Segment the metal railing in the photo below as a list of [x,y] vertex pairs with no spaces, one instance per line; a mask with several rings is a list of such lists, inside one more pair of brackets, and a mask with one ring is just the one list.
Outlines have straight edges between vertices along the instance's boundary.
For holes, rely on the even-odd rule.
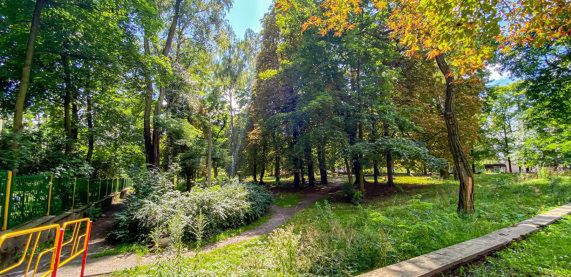
[[[66,222],[62,225],[54,224],[12,232],[4,234],[0,237],[0,248],[4,247],[8,241],[22,240],[23,249],[18,253],[19,257],[15,263],[11,264],[4,268],[0,268],[0,275],[19,270],[19,274],[27,276],[30,272],[32,276],[41,273],[41,277],[50,275],[53,277],[57,276],[57,270],[82,254],[82,264],[80,276],[84,276],[85,265],[87,257],[88,247],[92,227],[92,223],[89,218],[85,218]],[[51,253],[49,260],[45,259]]]
[[129,179],[123,178],[117,178],[101,180],[90,180],[86,178],[72,178],[68,177],[58,178],[54,178],[53,175],[38,175],[16,176],[10,171],[0,171],[0,221],[3,231],[7,229],[38,218],[49,215],[55,215],[81,207],[104,199],[114,192],[119,192],[130,185]]

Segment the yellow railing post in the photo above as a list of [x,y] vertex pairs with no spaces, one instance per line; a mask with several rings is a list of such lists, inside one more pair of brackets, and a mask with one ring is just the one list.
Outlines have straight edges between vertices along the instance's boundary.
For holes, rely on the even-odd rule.
[[10,193],[12,181],[12,175],[13,177],[12,171],[8,171],[7,176],[7,181],[5,194],[4,211],[2,230],[7,230],[8,220],[9,204],[10,206],[9,200],[10,202]]
[[76,189],[76,184],[77,178],[75,177],[74,176],[73,192],[72,199],[72,203],[71,210],[75,209],[74,208],[75,199]]
[[49,180],[49,186],[48,199],[47,214],[45,215],[49,216],[50,215],[51,205],[52,192],[53,184],[53,174],[51,174]]

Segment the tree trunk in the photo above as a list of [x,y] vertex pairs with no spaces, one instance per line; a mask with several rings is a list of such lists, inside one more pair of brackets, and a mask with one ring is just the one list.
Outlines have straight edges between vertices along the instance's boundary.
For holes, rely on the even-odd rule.
[[160,87],[159,92],[159,96],[155,105],[153,116],[152,144],[152,149],[154,161],[153,162],[153,168],[159,168],[160,162],[160,142],[162,133],[159,127],[159,122],[161,111],[162,102],[164,101],[166,90],[164,87]]
[[290,153],[293,155],[292,160],[294,166],[293,170],[294,180],[294,188],[299,188],[301,185],[303,181],[302,180],[302,164],[301,160],[294,150],[295,146],[298,142],[299,133],[298,128],[297,126],[294,126],[293,135],[293,140],[291,144],[290,145]]
[[192,187],[191,176],[192,174],[186,170],[185,175],[186,191],[190,191]]
[[306,145],[304,153],[305,155],[305,159],[307,164],[307,168],[308,182],[309,186],[314,186],[315,184],[315,173],[313,160],[312,155],[312,145],[308,142]]
[[264,178],[266,167],[266,162],[264,161],[263,160],[260,172],[259,185],[264,185],[265,181],[264,183]]
[[324,185],[328,184],[326,161],[325,148],[324,143],[321,143],[318,147],[317,151],[318,159],[318,164],[320,175],[320,182],[323,186]]
[[304,185],[305,185],[305,180],[304,167],[303,158],[300,157],[299,159],[300,169],[301,184]]
[[379,185],[378,178],[380,174],[380,173],[378,165],[378,161],[377,160],[373,160],[373,171],[374,185]]
[[[387,186],[390,187],[394,187],[394,163],[392,155],[392,151],[388,148],[385,154],[386,156],[387,177]],[[384,123],[383,126],[383,135],[388,138],[389,136],[389,128],[388,124]]]
[[253,169],[252,167],[253,172],[252,170],[253,181],[256,183],[258,182],[257,177],[257,161],[254,160]]
[[474,213],[474,205],[473,192],[474,188],[473,177],[467,158],[461,146],[458,123],[455,110],[455,102],[456,86],[453,74],[445,60],[444,55],[439,55],[435,58],[439,68],[443,74],[446,80],[446,96],[444,117],[447,129],[450,151],[454,160],[455,168],[459,181],[459,198],[457,210],[463,213]]
[[20,87],[16,97],[14,113],[13,132],[19,132],[23,127],[23,120],[24,106],[27,92],[30,85],[30,76],[34,50],[35,41],[39,29],[41,13],[45,3],[45,0],[36,0],[36,2],[32,18],[32,21],[28,38],[25,58],[22,69],[22,74],[20,82]]
[[86,161],[89,162],[92,160],[93,153],[94,149],[94,127],[93,112],[92,97],[91,92],[87,92],[87,115],[87,119],[88,135],[87,133],[88,139],[88,150],[86,156]]
[[71,106],[72,104],[72,87],[69,60],[67,53],[61,54],[63,69],[64,67],[64,128],[66,140],[65,141],[65,154],[67,155],[71,153],[72,149],[72,114],[71,116],[72,110]]
[[231,158],[230,177],[234,177],[236,173],[236,166],[238,153],[237,144],[237,138],[234,124],[234,120],[233,95],[234,89],[233,87],[229,89],[229,106],[230,112],[229,110],[230,118],[230,142]]
[[208,150],[207,157],[207,170],[206,175],[207,183],[210,187],[211,183],[212,159],[212,124],[209,118],[208,127],[208,147],[207,152]]
[[280,183],[280,174],[281,169],[280,160],[279,154],[276,154],[274,158],[274,171],[275,183],[278,184]]
[[[151,76],[149,71],[145,66],[144,71],[143,69],[146,84],[145,93],[144,122],[144,131],[145,155],[147,167],[149,169],[154,168],[155,162],[153,147],[153,143],[151,127],[151,116],[152,104],[153,86]],[[150,48],[148,38],[144,38],[144,51],[146,55],[150,55]]]
[[264,184],[264,178],[267,162],[266,156],[267,152],[267,147],[265,141],[262,145],[262,163],[261,167],[260,174],[259,184],[262,185]]
[[344,157],[345,169],[347,173],[349,184],[353,185],[353,180],[350,166],[349,165],[348,159]]
[[72,124],[71,133],[73,144],[71,145],[75,145],[78,139],[79,129],[78,130],[79,121],[78,106],[79,92],[78,90],[74,88],[72,92],[71,107],[72,105]]
[[[152,166],[159,169],[160,161],[160,143],[162,132],[159,127],[158,124],[161,112],[161,108],[166,95],[166,89],[163,83],[159,88],[159,95],[155,107],[153,117],[152,144],[152,151],[153,161]],[[183,0],[176,0],[174,8],[174,12],[173,17],[167,36],[166,40],[165,45],[162,52],[163,57],[168,58],[169,53],[172,47],[173,38],[175,34],[179,16],[180,16],[180,7]]]
[[507,158],[508,163],[508,167],[509,173],[513,173],[512,169],[511,158],[510,159],[511,151],[510,149],[508,137],[506,124],[503,124],[503,132],[504,140],[505,154]]

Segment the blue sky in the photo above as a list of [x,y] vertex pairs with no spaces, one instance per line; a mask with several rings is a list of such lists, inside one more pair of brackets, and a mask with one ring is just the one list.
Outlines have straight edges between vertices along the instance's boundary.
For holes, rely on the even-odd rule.
[[235,33],[239,38],[243,38],[243,35],[248,27],[258,33],[261,29],[261,23],[260,21],[265,13],[269,10],[270,5],[272,4],[273,0],[235,0],[227,18]]

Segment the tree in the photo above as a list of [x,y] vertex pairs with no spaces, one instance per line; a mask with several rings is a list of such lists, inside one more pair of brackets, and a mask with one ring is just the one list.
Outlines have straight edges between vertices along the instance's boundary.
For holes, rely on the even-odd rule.
[[515,151],[516,131],[517,126],[516,117],[520,111],[518,109],[521,105],[517,90],[518,83],[502,87],[497,87],[490,89],[486,97],[484,112],[487,120],[484,122],[485,134],[494,139],[497,152],[502,153],[508,164],[508,171],[512,174],[512,159]]
[[14,112],[14,117],[13,128],[14,132],[20,131],[23,127],[22,123],[24,110],[24,105],[29,86],[30,86],[30,75],[34,53],[34,49],[36,37],[39,30],[41,13],[45,5],[46,0],[36,0],[35,8],[34,9],[27,43],[25,59],[23,64],[20,84],[20,88],[16,97],[16,102]]
[[[444,117],[447,129],[449,146],[455,165],[455,170],[460,182],[458,212],[472,213],[474,209],[473,196],[473,178],[466,155],[462,149],[455,106],[458,82],[466,75],[483,68],[485,62],[491,58],[496,48],[494,43],[496,38],[500,37],[500,17],[497,12],[501,7],[496,2],[482,2],[466,3],[462,1],[415,1],[399,0],[393,1],[377,0],[373,2],[377,12],[388,15],[386,22],[381,28],[385,26],[394,38],[406,48],[405,54],[414,57],[425,57],[436,62],[446,82],[444,109]],[[528,26],[533,26],[541,39],[549,40],[554,37],[559,37],[569,32],[569,18],[563,15],[570,9],[559,3],[545,7],[541,5],[530,5],[526,1],[516,2],[513,14],[530,15],[526,17],[511,16],[515,32],[507,34],[517,42],[521,33],[529,30]],[[354,18],[358,18],[364,11],[371,12],[372,8],[361,0],[349,1],[325,0],[321,5],[322,11],[311,16],[302,27],[306,29],[311,26],[317,26],[323,36],[332,30],[338,37],[344,32],[355,28]],[[283,13],[295,6],[294,1],[278,1],[277,6]],[[560,20],[555,21],[555,25],[543,23],[541,19],[547,16],[556,16]],[[538,16],[537,10],[543,11]],[[523,18],[525,23],[519,24]],[[525,42],[531,40],[526,37]]]

